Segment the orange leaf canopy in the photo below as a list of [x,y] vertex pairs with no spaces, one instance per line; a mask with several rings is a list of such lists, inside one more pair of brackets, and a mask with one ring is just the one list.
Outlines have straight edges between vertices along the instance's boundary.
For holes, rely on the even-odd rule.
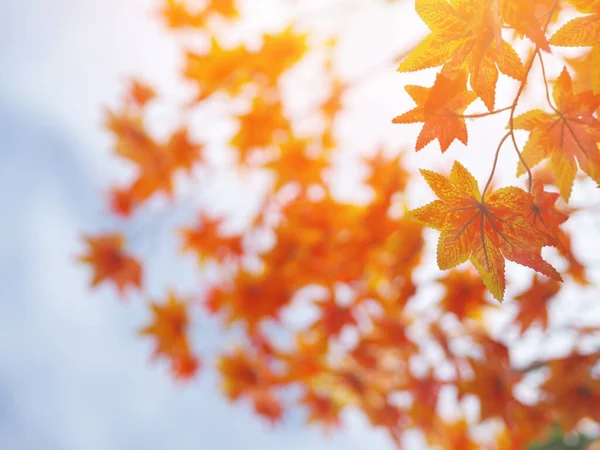
[[549,277],[562,281],[558,272],[541,257],[541,249],[545,246],[553,246],[553,241],[547,235],[531,223],[528,217],[531,213],[534,198],[522,189],[515,187],[508,187],[496,190],[486,198],[482,197],[475,179],[460,163],[455,162],[449,178],[428,170],[420,171],[432,189],[440,199],[412,211],[412,215],[416,220],[441,232],[437,248],[437,265],[443,270],[453,268],[469,259],[478,271],[484,282],[495,298],[502,301],[505,288],[505,259],[527,266]]

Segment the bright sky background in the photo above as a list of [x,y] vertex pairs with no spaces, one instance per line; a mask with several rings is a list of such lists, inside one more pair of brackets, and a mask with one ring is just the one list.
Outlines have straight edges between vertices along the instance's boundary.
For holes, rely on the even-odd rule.
[[[132,335],[145,318],[146,312],[140,303],[119,304],[112,289],[88,290],[89,272],[72,262],[81,249],[79,237],[82,230],[98,229],[107,220],[102,217],[102,194],[111,181],[116,162],[110,155],[110,138],[101,128],[103,106],[115,102],[128,75],[140,75],[159,84],[166,92],[177,91],[171,82],[178,59],[175,43],[150,16],[154,0],[22,0],[0,4],[0,207],[3,214],[0,224],[0,448],[20,450],[70,450],[249,449],[390,449],[393,445],[383,433],[371,429],[361,417],[347,413],[343,430],[326,437],[319,429],[307,429],[295,413],[281,426],[274,429],[253,415],[248,405],[228,405],[217,391],[215,378],[207,372],[189,386],[176,385],[161,365],[149,365],[150,344]],[[348,31],[339,64],[349,74],[359,74],[398,49],[406,48],[427,30],[408,8],[387,9],[367,7],[344,13],[344,26]],[[413,143],[420,128],[391,126],[388,120],[413,106],[402,88],[408,81],[391,68],[347,99],[352,109],[345,125],[354,130],[350,152],[370,150],[374,142]],[[410,161],[413,166],[443,168],[457,157],[482,180],[486,178],[493,150],[502,126],[488,120],[470,135],[472,149],[469,158],[461,156],[462,146],[456,144],[442,157],[435,144]],[[186,288],[195,284],[190,271],[175,271],[168,256],[153,265],[161,280],[175,279]],[[216,340],[215,323],[204,321],[198,325],[197,347],[210,351]],[[421,188],[415,195],[414,205],[430,199],[431,193]],[[278,23],[265,7],[256,13],[267,23]],[[511,177],[516,159],[507,156],[502,163]],[[434,77],[429,73],[411,79],[430,82]],[[600,244],[587,253],[599,260]],[[580,224],[581,230],[597,230],[597,224]],[[577,242],[592,249],[593,239]],[[498,95],[497,106],[504,106],[502,90]],[[320,1],[306,2],[308,11]]]

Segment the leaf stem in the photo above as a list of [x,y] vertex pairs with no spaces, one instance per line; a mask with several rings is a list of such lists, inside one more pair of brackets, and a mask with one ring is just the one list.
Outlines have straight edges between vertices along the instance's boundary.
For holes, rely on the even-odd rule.
[[507,107],[496,110],[483,113],[467,114],[463,115],[459,115],[458,117],[468,119],[480,118],[490,116],[504,112],[510,110],[512,107],[512,105]]
[[494,175],[496,169],[499,156],[500,152],[502,146],[506,140],[512,133],[509,130],[503,137],[500,141],[497,147],[491,172],[484,188],[482,192],[482,203],[485,199],[485,195],[488,190]]

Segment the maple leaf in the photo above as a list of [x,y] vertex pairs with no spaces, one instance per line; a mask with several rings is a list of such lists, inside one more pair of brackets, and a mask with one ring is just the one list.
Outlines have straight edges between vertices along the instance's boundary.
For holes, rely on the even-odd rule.
[[116,214],[125,217],[129,216],[137,205],[138,202],[133,193],[131,188],[112,188],[109,197],[109,202],[111,211]]
[[436,379],[430,371],[423,377],[417,377],[410,375],[407,384],[407,391],[411,393],[413,401],[408,413],[412,423],[422,430],[427,435],[439,428],[440,424],[440,420],[436,413],[439,396],[443,383]]
[[472,318],[476,319],[480,317],[481,312],[484,307],[489,306],[485,298],[486,287],[479,277],[471,271],[461,270],[451,270],[445,277],[437,280],[445,287],[446,292],[441,301],[441,306],[443,310],[453,313],[461,322],[468,318]]
[[415,0],[415,10],[432,31],[408,56],[397,69],[402,72],[420,70],[438,66],[448,63],[444,68],[448,70],[463,70],[470,74],[470,83],[473,90],[484,102],[489,111],[493,110],[495,101],[495,89],[499,71],[519,81],[524,75],[524,69],[521,60],[510,44],[501,38],[501,23],[498,11],[494,11],[494,2],[486,0]]
[[218,14],[226,18],[230,19],[234,19],[239,17],[239,12],[237,6],[237,0],[210,0],[206,8],[207,11],[213,12]]
[[526,216],[530,211],[533,200],[531,195],[517,187],[508,187],[496,190],[484,199],[481,195],[475,179],[460,163],[454,162],[449,179],[437,173],[425,170],[420,171],[432,189],[440,199],[411,212],[412,217],[426,225],[441,231],[437,249],[437,263],[441,270],[449,269],[469,259],[476,268],[488,288],[496,299],[502,301],[505,287],[504,258],[529,267],[550,277],[561,280],[557,271],[541,257],[541,248],[552,244],[546,236],[529,223]]
[[166,145],[166,150],[170,155],[172,166],[177,169],[183,169],[190,173],[194,164],[201,161],[201,154],[202,146],[192,142],[187,128],[182,128],[174,132]]
[[106,124],[107,128],[115,134],[117,138],[115,150],[118,155],[134,163],[138,170],[138,175],[131,187],[131,195],[136,203],[140,203],[156,192],[162,190],[169,194],[172,194],[172,177],[174,168],[170,153],[161,145],[149,136],[143,125],[142,117],[124,112],[120,114],[109,112]]
[[469,423],[463,418],[451,423],[444,422],[432,433],[427,435],[428,440],[432,444],[447,450],[476,450],[480,448],[480,445],[471,439],[469,435]]
[[600,399],[600,380],[594,376],[592,370],[598,361],[598,354],[585,355],[579,354],[574,354],[563,358],[552,360],[549,364],[551,375],[540,388],[545,395],[547,404],[558,415],[562,428],[566,431],[572,431],[581,419],[588,418],[597,422],[600,421],[600,411],[597,406]]
[[94,237],[92,236],[85,236],[84,238],[88,247],[88,252],[79,258],[79,261],[91,265],[94,270],[94,274],[91,284],[93,288],[103,282],[110,280],[115,284],[121,296],[125,295],[125,290],[130,286],[140,289],[142,282],[142,268],[137,259],[131,256],[124,251],[125,239],[121,234],[105,234]]
[[232,400],[236,400],[242,396],[247,396],[251,397],[257,393],[263,392],[269,389],[272,383],[273,379],[271,372],[263,360],[238,347],[232,354],[220,356],[217,363],[217,368],[223,378],[222,383],[222,388],[225,395]]
[[468,140],[467,130],[464,118],[461,116],[465,110],[478,96],[473,92],[466,90],[467,74],[459,73],[455,78],[451,79],[440,73],[436,78],[434,85],[430,88],[412,85],[404,86],[407,92],[417,104],[416,108],[393,119],[392,123],[407,123],[424,122],[424,125],[417,139],[416,146],[417,152],[434,139],[438,139],[442,152],[445,152],[454,140],[458,140],[466,145]]
[[504,22],[515,29],[516,31],[525,35],[539,48],[550,53],[550,48],[543,29],[538,18],[540,11],[545,5],[541,3],[542,8],[540,8],[540,3],[533,0],[528,1],[512,0],[501,0],[501,12]]
[[229,286],[220,287],[213,289],[207,299],[207,304],[212,312],[224,312],[229,323],[240,321],[247,326],[249,334],[254,334],[258,329],[259,323],[268,318],[276,319],[280,311],[289,301],[293,292],[288,282],[276,271],[267,271],[258,275],[241,270],[237,274],[233,283]]
[[297,33],[290,25],[280,32],[269,34],[264,34],[262,38],[263,41],[261,49],[254,53],[250,63],[253,79],[266,87],[274,87],[283,73],[297,63],[307,51],[307,34]]
[[242,240],[240,236],[224,236],[221,230],[223,219],[219,218],[212,218],[205,213],[201,214],[197,225],[192,228],[184,228],[180,230],[181,235],[183,238],[183,250],[196,253],[200,262],[207,258],[213,258],[220,262],[222,262],[229,257],[238,258],[243,254]]
[[375,192],[375,196],[374,203],[381,202],[388,203],[392,195],[400,191],[404,190],[410,177],[409,173],[402,162],[402,158],[400,154],[395,157],[391,157],[387,156],[382,148],[379,148],[377,152],[371,156],[363,157],[362,161],[368,168],[369,174],[366,180],[367,185]]
[[326,393],[321,393],[309,387],[299,402],[308,409],[308,415],[307,422],[312,423],[317,422],[325,426],[325,428],[335,427],[339,425],[340,421],[339,417],[341,410],[341,405],[332,397]]
[[191,352],[188,340],[187,333],[189,326],[188,301],[177,297],[175,293],[170,291],[166,303],[151,303],[153,318],[151,323],[143,328],[138,332],[144,336],[150,336],[155,340],[156,346],[154,352],[154,357],[165,357],[171,360],[173,372],[180,378],[188,378],[195,374],[199,366],[196,358]]
[[520,329],[520,333],[525,333],[536,321],[541,327],[544,331],[548,324],[548,304],[556,295],[560,291],[561,285],[556,280],[548,279],[543,280],[536,275],[533,279],[531,286],[522,293],[514,297],[519,303],[519,312],[514,321],[519,324]]
[[458,383],[459,395],[460,398],[467,394],[471,394],[477,396],[480,401],[480,421],[484,421],[489,418],[500,417],[507,423],[511,423],[512,412],[520,403],[514,398],[513,391],[516,385],[520,380],[520,375],[514,372],[510,366],[502,361],[486,358],[486,360],[470,360],[473,375],[471,378],[462,380]]
[[154,88],[148,84],[143,82],[139,80],[132,80],[130,83],[128,94],[127,93],[128,102],[136,107],[141,108],[145,107],[147,103],[156,98],[156,92]]
[[356,325],[356,320],[353,315],[353,311],[351,306],[342,306],[337,303],[334,295],[331,292],[326,299],[316,302],[316,306],[320,309],[321,315],[318,321],[313,324],[313,329],[322,330],[325,337],[335,337],[339,335],[343,328],[347,325]]
[[184,76],[197,85],[199,92],[197,98],[198,102],[220,91],[224,91],[233,95],[238,94],[240,90],[251,78],[252,69],[249,62],[252,56],[248,49],[242,45],[229,49],[223,48],[214,36],[211,41],[211,47],[204,55],[189,50],[186,54],[186,64],[183,72]]
[[279,145],[279,156],[269,163],[264,165],[265,168],[273,170],[276,176],[275,189],[277,189],[288,183],[298,183],[302,188],[306,188],[314,184],[322,183],[322,179],[321,175],[324,169],[328,166],[327,162],[322,155],[316,156],[310,155],[311,141],[307,139],[297,139],[292,137]]
[[[575,76],[572,81],[574,90],[579,92],[591,90],[595,94],[600,94],[600,42],[593,46],[590,50],[579,56],[570,58],[564,58],[567,62],[574,70]],[[596,117],[600,111],[600,107],[596,111]]]
[[551,45],[562,46],[593,46],[600,42],[600,0],[571,0],[568,2],[574,5],[580,12],[590,14],[585,16],[575,18],[564,25],[553,35],[549,41]]
[[161,15],[168,27],[173,28],[195,27],[200,28],[205,26],[205,16],[202,11],[196,11],[192,12],[186,4],[185,2],[174,0],[166,0],[160,12]]
[[273,424],[280,422],[283,417],[284,412],[283,407],[279,400],[269,391],[265,390],[266,391],[258,391],[252,395],[252,399],[255,411],[258,415],[263,417]]
[[[513,125],[515,129],[523,129],[531,133],[522,153],[523,158],[529,167],[533,167],[546,158],[550,158],[556,184],[564,200],[569,200],[577,171],[577,165],[595,181],[600,184],[600,151],[597,144],[600,140],[600,121],[592,115],[600,105],[600,96],[588,90],[574,95],[570,76],[565,66],[552,91],[556,108],[552,114],[538,109],[527,112],[514,119]],[[516,175],[522,175],[525,171],[523,164],[519,163]]]
[[272,101],[262,96],[258,96],[253,99],[250,111],[239,116],[239,129],[235,136],[231,139],[230,144],[236,148],[239,152],[241,162],[246,162],[247,158],[251,151],[281,142],[291,133],[290,124],[284,114],[282,105],[279,100]]
[[532,194],[535,197],[530,217],[530,223],[548,235],[549,239],[553,240],[560,254],[567,260],[568,264],[566,271],[577,282],[583,285],[588,284],[585,268],[583,264],[578,260],[571,247],[571,237],[559,227],[568,219],[568,215],[556,209],[555,204],[560,196],[558,193],[548,192],[544,190],[544,186],[537,177],[533,184]]

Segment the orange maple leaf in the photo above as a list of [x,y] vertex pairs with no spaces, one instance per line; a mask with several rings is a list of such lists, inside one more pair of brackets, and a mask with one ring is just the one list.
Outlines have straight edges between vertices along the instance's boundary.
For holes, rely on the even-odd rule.
[[313,423],[318,422],[326,428],[335,427],[339,425],[341,408],[341,404],[325,392],[321,393],[309,387],[299,402],[308,409],[308,414],[307,423]]
[[470,427],[468,422],[463,417],[455,422],[449,423],[444,422],[432,433],[426,436],[431,444],[436,445],[445,450],[475,450],[480,449],[480,445],[471,439],[469,432]]
[[127,100],[131,104],[136,107],[141,108],[145,107],[147,103],[156,98],[156,92],[154,88],[148,84],[143,82],[139,80],[132,80],[130,83]]
[[202,145],[192,142],[187,128],[182,128],[175,131],[171,136],[166,145],[166,150],[170,156],[172,166],[176,169],[183,169],[190,173],[194,164],[202,161],[201,157]]
[[518,0],[501,0],[501,12],[504,22],[515,29],[519,33],[526,35],[538,48],[550,52],[550,48],[541,24],[538,18],[540,11],[545,5],[533,0],[526,1]]
[[[549,157],[558,189],[565,201],[569,200],[577,171],[577,165],[595,181],[600,184],[600,150],[597,145],[600,140],[600,121],[592,115],[600,105],[600,95],[594,95],[592,91],[573,94],[571,78],[565,66],[554,87],[553,95],[556,106],[552,114],[538,109],[527,112],[514,119],[514,128],[526,130],[531,133],[522,153],[523,158],[530,168]],[[522,175],[525,171],[523,164],[519,163],[517,175]]]
[[417,152],[434,139],[438,139],[442,152],[446,151],[452,142],[456,139],[466,145],[468,140],[468,136],[465,121],[461,116],[465,110],[478,96],[473,92],[466,90],[467,73],[459,73],[453,80],[440,73],[436,78],[434,85],[429,88],[413,85],[404,86],[407,92],[417,104],[416,108],[393,119],[392,123],[407,123],[424,122],[424,125],[417,139],[416,146]]
[[489,111],[493,110],[495,101],[495,89],[498,77],[498,70],[515,79],[521,79],[524,75],[524,69],[521,60],[510,44],[501,38],[501,21],[499,15],[499,8],[494,8],[495,3],[488,0],[451,0],[415,0],[415,10],[432,31],[409,55],[400,65],[398,70],[402,72],[419,70],[438,66],[448,63],[445,69],[452,71],[458,69],[470,73],[470,83],[473,90],[484,102]]
[[319,308],[321,315],[318,321],[313,324],[313,328],[319,331],[321,331],[326,338],[338,336],[342,330],[347,325],[356,325],[356,320],[353,314],[353,310],[351,306],[342,306],[337,303],[333,292],[330,292],[326,299],[316,302],[316,306]]
[[486,360],[479,360],[471,359],[470,363],[474,375],[470,378],[462,380],[458,383],[459,397],[460,398],[469,393],[478,397],[480,402],[480,421],[496,417],[500,417],[507,423],[511,423],[512,412],[520,403],[514,396],[513,391],[516,385],[520,380],[520,375],[514,371],[509,365],[504,362],[487,358]]
[[283,418],[284,410],[280,401],[274,396],[272,392],[266,390],[257,392],[252,395],[252,400],[254,405],[254,409],[257,414],[267,419],[272,424],[279,422]]
[[152,322],[138,332],[144,336],[151,336],[155,341],[156,346],[154,352],[154,357],[165,357],[171,361],[173,371],[179,378],[188,378],[195,374],[199,366],[197,358],[191,353],[187,333],[189,326],[188,301],[177,297],[174,292],[169,292],[168,299],[165,303],[151,303],[151,308],[153,315]]
[[240,155],[240,162],[246,162],[251,151],[261,148],[263,148],[283,142],[291,133],[290,124],[283,112],[283,104],[277,99],[268,99],[263,96],[256,96],[252,103],[251,108],[248,112],[238,116],[239,122],[239,129],[235,136],[231,140],[230,144],[238,150]]
[[142,282],[142,268],[137,259],[126,253],[124,249],[125,239],[121,234],[105,234],[94,237],[90,236],[85,236],[84,238],[88,246],[88,252],[79,258],[79,261],[89,264],[94,268],[94,275],[91,284],[94,287],[105,281],[111,280],[116,286],[122,297],[129,286],[140,289]]
[[183,238],[183,250],[196,253],[200,262],[202,262],[207,258],[213,258],[221,263],[228,258],[239,258],[243,253],[242,238],[236,235],[226,236],[221,230],[223,219],[219,218],[212,218],[204,213],[201,214],[197,225],[192,228],[184,228],[180,231]]
[[589,355],[575,354],[559,359],[552,360],[549,364],[551,375],[540,388],[546,399],[547,404],[558,417],[565,432],[573,430],[581,419],[588,418],[597,422],[600,421],[600,410],[598,406],[600,399],[600,380],[594,375],[593,369],[598,361],[598,354],[594,353]]
[[117,154],[135,164],[138,171],[138,176],[132,185],[130,194],[135,203],[139,203],[148,198],[157,191],[164,191],[168,194],[172,194],[172,177],[174,168],[170,153],[161,145],[149,136],[143,124],[142,117],[125,112],[118,114],[109,111],[106,124],[107,128],[115,134],[117,138],[115,149]]
[[460,163],[454,162],[449,179],[432,171],[421,170],[422,174],[432,189],[440,199],[412,211],[412,217],[426,225],[441,231],[437,249],[437,257],[438,265],[442,270],[449,269],[469,259],[477,269],[484,282],[495,298],[502,301],[505,287],[504,267],[506,259],[527,266],[552,278],[562,280],[557,271],[541,257],[541,247],[553,245],[548,237],[530,224],[526,216],[530,212],[534,197],[517,187],[508,187],[496,190],[486,198],[482,198],[476,180]]
[[519,304],[519,312],[514,321],[519,324],[520,332],[523,333],[529,329],[536,321],[544,331],[548,324],[548,304],[556,295],[560,290],[561,284],[555,280],[551,279],[542,280],[536,275],[533,279],[531,286],[525,291],[515,297]]
[[199,92],[196,100],[200,101],[219,91],[223,91],[235,95],[251,79],[251,68],[249,64],[252,55],[247,48],[241,45],[230,49],[223,47],[213,36],[210,49],[204,55],[191,51],[186,52],[186,64],[183,72],[184,76],[197,85]]
[[[566,57],[564,58],[567,62],[574,70],[573,86],[575,91],[581,92],[590,90],[594,92],[594,94],[600,94],[600,42],[581,55],[570,58]],[[600,106],[596,111],[597,117],[600,112]]]
[[245,350],[239,348],[230,354],[220,356],[217,363],[217,368],[223,378],[222,381],[222,388],[225,395],[232,400],[236,400],[243,396],[247,396],[251,397],[258,392],[263,392],[269,389],[273,382],[273,377],[270,370],[263,360]]
[[564,25],[553,35],[549,41],[551,45],[562,46],[592,46],[597,45],[600,41],[600,0],[567,0],[579,11],[588,15],[575,18]]
[[479,318],[483,308],[490,305],[487,302],[485,297],[486,287],[479,277],[471,271],[461,270],[451,270],[445,277],[437,280],[445,287],[446,292],[441,301],[441,306],[443,310],[455,314],[458,319],[462,322],[467,318],[471,318],[475,319]]
[[207,305],[210,311],[225,313],[228,324],[239,320],[247,326],[249,334],[254,334],[262,321],[269,318],[274,319],[278,318],[281,310],[290,300],[293,292],[289,284],[282,278],[280,273],[276,271],[270,271],[257,275],[240,270],[235,277],[231,285],[213,289],[208,296]]
[[318,184],[322,183],[322,172],[327,166],[327,162],[322,155],[314,155],[315,152],[309,152],[313,148],[311,140],[305,139],[299,139],[292,137],[278,146],[279,154],[274,160],[264,166],[265,168],[272,169],[275,173],[276,178],[275,183],[275,190],[289,183],[295,183],[299,184],[301,188],[306,188],[314,184]]
[[585,285],[589,283],[587,279],[585,267],[578,259],[571,248],[571,237],[559,227],[568,219],[568,215],[560,211],[554,206],[561,194],[545,191],[543,183],[537,177],[533,184],[532,193],[534,197],[533,209],[529,217],[531,223],[541,231],[547,234],[549,238],[555,242],[554,244],[562,256],[567,260],[568,264],[566,271],[576,282]]

